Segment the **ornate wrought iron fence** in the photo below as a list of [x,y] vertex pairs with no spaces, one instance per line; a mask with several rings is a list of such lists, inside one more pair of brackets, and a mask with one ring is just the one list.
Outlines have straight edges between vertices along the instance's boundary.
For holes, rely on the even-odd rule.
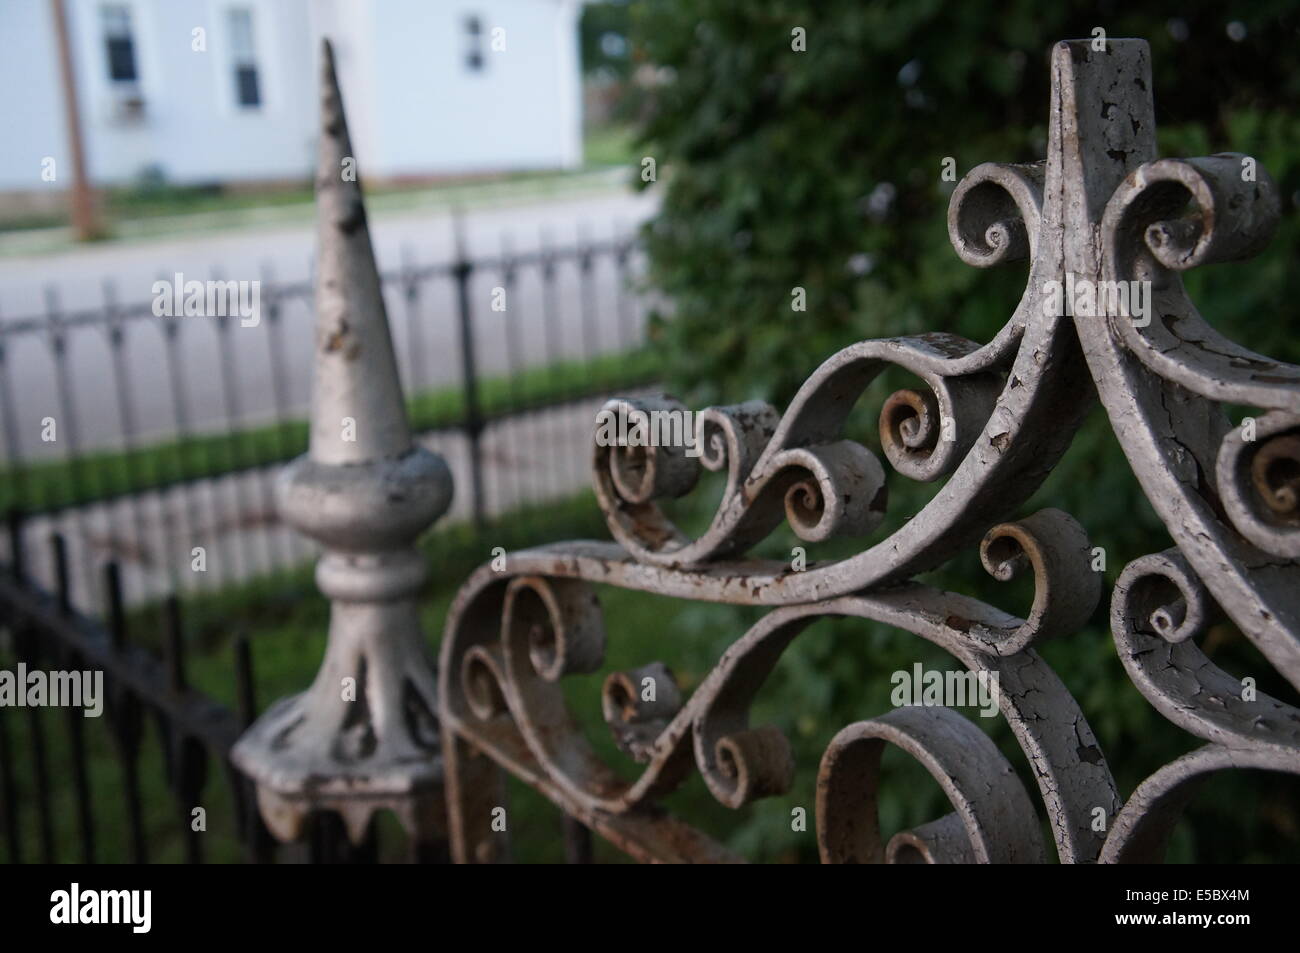
[[[1273,184],[1245,155],[1157,159],[1148,47],[1139,40],[1067,41],[1053,49],[1048,158],[1034,165],[979,165],[960,182],[949,207],[949,237],[962,261],[981,267],[1028,258],[1029,283],[1005,328],[984,345],[944,333],[855,343],[817,368],[784,414],[758,401],[701,411],[696,445],[597,428],[592,464],[596,495],[615,543],[579,541],[496,555],[463,585],[448,613],[436,672],[421,655],[415,596],[427,571],[411,542],[450,502],[446,466],[413,444],[359,188],[338,177],[340,159],[353,154],[328,47],[324,55],[314,401],[309,452],[290,467],[278,490],[286,517],[325,546],[316,581],[333,604],[328,647],[317,679],[305,693],[276,703],[234,741],[242,721],[188,692],[178,650],[165,670],[123,648],[121,600],[110,597],[110,637],[93,637],[63,599],[0,581],[0,609],[30,655],[32,631],[112,676],[128,813],[140,709],[160,712],[178,808],[193,801],[196,744],[239,769],[229,777],[248,845],[261,858],[269,847],[250,810],[254,791],[265,826],[286,841],[302,837],[313,817],[332,817],[336,847],[371,860],[375,812],[396,811],[424,860],[447,834],[455,861],[490,862],[507,858],[506,779],[511,774],[552,800],[565,815],[570,859],[590,859],[589,830],[641,861],[739,860],[715,838],[667,812],[661,803],[696,770],[719,803],[734,809],[788,790],[795,768],[789,742],[775,725],[751,725],[751,706],[788,645],[818,617],[872,619],[943,648],[991,693],[1030,768],[1036,799],[995,744],[946,699],[902,707],[841,729],[822,754],[814,816],[824,862],[1126,862],[1156,860],[1197,784],[1217,771],[1246,768],[1300,774],[1300,711],[1218,668],[1194,642],[1218,612],[1230,619],[1289,684],[1300,688],[1300,578],[1296,526],[1300,372],[1220,338],[1184,296],[1179,271],[1254,254],[1268,239],[1279,212]],[[1112,636],[1132,683],[1160,714],[1203,744],[1152,773],[1125,799],[1068,681],[1036,651],[1043,641],[1075,632],[1097,607],[1104,591],[1084,527],[1060,509],[1015,516],[1064,452],[1097,397],[1175,547],[1130,561],[1110,596]],[[685,599],[772,609],[734,642],[688,698],[659,660],[604,678],[601,711],[621,750],[643,767],[631,781],[597,755],[568,706],[564,678],[602,670],[606,634],[594,583]],[[883,455],[904,478],[943,485],[903,527],[848,558],[798,564],[744,557],[785,520],[807,545],[872,534],[886,512],[885,467],[872,451],[841,436],[852,409],[871,381],[892,366],[912,372],[926,388],[893,393],[879,412]],[[875,817],[882,756],[891,745],[918,761],[943,789],[953,812],[884,841]],[[1035,599],[1026,618],[914,578],[971,549],[996,581],[1032,575]],[[690,539],[656,502],[690,493],[704,468],[726,477],[725,495],[705,533]],[[668,398],[628,398],[605,406],[615,419],[673,417],[686,409]],[[0,750],[7,836],[16,842],[9,752]],[[37,788],[45,787],[44,748],[32,723]],[[1260,415],[1234,425],[1224,404],[1258,407]],[[355,441],[339,433],[346,420],[360,424]],[[17,537],[15,577],[23,580],[21,535]]]
[[[696,769],[719,802],[734,809],[789,789],[794,768],[787,739],[772,725],[750,725],[750,706],[787,645],[819,616],[858,616],[901,629],[941,647],[973,674],[997,678],[999,707],[1028,762],[1061,862],[1155,861],[1197,784],[1216,771],[1245,767],[1300,774],[1300,712],[1213,665],[1194,641],[1215,613],[1223,612],[1293,686],[1300,686],[1300,538],[1296,532],[1300,372],[1220,337],[1183,294],[1181,270],[1252,255],[1267,242],[1280,212],[1274,185],[1249,157],[1229,154],[1186,160],[1157,158],[1149,53],[1142,40],[1065,41],[1053,49],[1047,161],[1029,165],[980,165],[965,176],[950,201],[948,231],[960,259],[979,268],[1029,258],[1029,283],[1004,329],[985,345],[945,333],[862,342],[834,354],[810,377],[784,414],[756,402],[701,411],[703,456],[622,436],[594,450],[593,481],[615,544],[568,543],[520,552],[473,574],[449,613],[440,656],[439,697],[453,855],[460,862],[502,860],[509,844],[498,824],[506,773],[523,780],[635,858],[664,861],[730,859],[721,845],[664,811],[658,803]],[[817,778],[816,829],[824,862],[1046,860],[1035,800],[989,737],[950,707],[902,707],[842,729],[825,751]],[[1085,529],[1053,508],[1013,518],[1067,448],[1095,397],[1099,399],[1143,489],[1172,536],[1174,548],[1129,562],[1110,597],[1115,646],[1134,685],[1163,716],[1205,743],[1121,796],[1084,711],[1035,647],[1081,627],[1103,595]],[[593,582],[688,599],[773,607],[771,612],[733,644],[687,700],[659,661],[606,678],[602,712],[620,745],[643,768],[630,782],[597,756],[566,705],[563,678],[600,669],[606,633]],[[891,365],[909,370],[928,388],[895,392],[880,412],[880,440],[889,465],[909,480],[945,481],[928,504],[900,529],[850,558],[801,566],[742,558],[784,519],[807,544],[871,533],[885,515],[885,470],[876,455],[840,434],[866,385]],[[920,762],[942,787],[954,812],[885,842],[874,815],[882,752],[892,744]],[[913,579],[973,546],[995,580],[1032,572],[1036,595],[1028,619]],[[701,467],[727,474],[725,494],[707,531],[691,539],[666,517],[655,501],[690,492]],[[625,415],[686,410],[671,401],[608,404]],[[1258,407],[1259,419],[1234,427],[1224,404]]]

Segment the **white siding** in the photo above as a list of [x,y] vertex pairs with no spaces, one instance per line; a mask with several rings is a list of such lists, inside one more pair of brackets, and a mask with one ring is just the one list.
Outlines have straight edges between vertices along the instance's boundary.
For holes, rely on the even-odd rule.
[[28,191],[62,191],[65,181],[46,182],[41,181],[41,161],[46,156],[55,158],[58,179],[71,176],[71,164],[67,160],[67,148],[57,54],[49,4],[44,2],[2,2],[0,6],[0,88],[6,92],[0,99],[0,189]]
[[[312,61],[310,36],[305,29],[309,0],[112,0],[131,8],[143,111],[141,119],[127,122],[115,116],[117,97],[110,79],[100,20],[101,0],[73,0],[69,5],[88,164],[95,182],[128,182],[149,165],[159,165],[169,181],[184,183],[299,178],[310,175],[314,122],[314,81],[300,67]],[[235,107],[233,70],[226,25],[230,7],[251,9],[263,100],[256,110]],[[206,52],[193,50],[193,29],[206,30]]]
[[[335,41],[340,77],[363,176],[383,178],[574,166],[582,159],[576,0],[67,0],[88,165],[94,183],[126,183],[154,165],[176,183],[230,182],[304,178],[313,172],[319,37],[327,34]],[[0,79],[11,93],[0,100],[0,190],[62,189],[69,174],[54,33],[48,2],[0,2],[0,36],[5,37]],[[142,115],[133,121],[121,118],[119,85],[110,81],[100,11],[106,1],[131,10]],[[228,31],[228,11],[235,6],[251,10],[262,105],[248,110],[237,105]],[[477,15],[483,26],[484,69],[474,72],[466,66],[465,18]],[[55,156],[62,182],[40,182],[41,158]],[[194,28],[206,30],[206,52],[192,50]],[[491,50],[494,28],[505,29],[505,51]]]
[[[369,162],[382,176],[575,166],[581,155],[576,8],[559,0],[389,0],[375,6],[375,88],[371,105],[375,112],[376,156]],[[472,15],[482,22],[483,69],[472,72],[466,65],[467,38],[464,21]],[[493,30],[504,29],[505,51],[492,50]],[[566,46],[557,46],[557,37],[568,37]],[[570,88],[559,78],[568,72]]]

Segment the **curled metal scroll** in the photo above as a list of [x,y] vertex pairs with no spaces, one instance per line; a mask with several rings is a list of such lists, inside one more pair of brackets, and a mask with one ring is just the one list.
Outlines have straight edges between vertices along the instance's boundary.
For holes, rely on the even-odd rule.
[[[570,543],[512,554],[504,572],[481,568],[462,588],[449,616],[442,649],[440,699],[458,859],[471,859],[485,842],[479,808],[458,778],[457,757],[485,759],[532,783],[576,817],[642,859],[735,859],[663,814],[657,802],[696,770],[719,803],[735,808],[788,791],[798,766],[777,727],[750,724],[750,708],[785,648],[817,617],[846,616],[873,620],[937,644],[970,671],[999,676],[999,705],[1038,793],[1037,806],[1011,763],[973,723],[948,708],[897,709],[845,727],[829,744],[818,776],[817,831],[824,861],[945,862],[1040,861],[1049,854],[1038,833],[1040,807],[1061,862],[1156,860],[1199,781],[1220,769],[1245,768],[1300,773],[1300,712],[1217,668],[1194,641],[1213,618],[1231,620],[1290,684],[1300,685],[1300,369],[1241,348],[1214,330],[1187,299],[1179,274],[1192,267],[1251,256],[1265,246],[1279,218],[1276,186],[1248,157],[1230,153],[1186,160],[1157,158],[1149,51],[1142,41],[1108,39],[1102,52],[1085,40],[1054,47],[1047,159],[1031,165],[980,164],[956,186],[948,212],[949,237],[960,259],[979,268],[1027,259],[1028,281],[1011,318],[987,345],[944,333],[855,343],[833,355],[810,376],[783,414],[760,402],[704,409],[698,416],[699,455],[622,436],[594,441],[595,493],[616,544]],[[1207,745],[1153,772],[1124,802],[1080,707],[1035,649],[1039,641],[1079,631],[1101,598],[1101,583],[1083,527],[1058,509],[1013,519],[1065,451],[1097,397],[1139,482],[1172,537],[1173,549],[1129,562],[1110,600],[1114,642],[1133,685],[1163,716]],[[604,765],[565,705],[561,676],[595,671],[603,655],[603,625],[588,583],[696,600],[776,607],[733,643],[688,697],[663,660],[603,676],[601,712],[634,771]],[[951,813],[886,841],[873,818],[884,746],[898,746],[926,767],[953,807]],[[913,579],[963,551],[974,551],[996,581],[1031,570],[1036,594],[1025,618]],[[835,536],[861,537],[860,553],[803,569],[743,556],[783,522],[812,545]],[[702,468],[727,475],[722,499],[708,528],[693,540],[670,521],[657,502],[693,491]],[[880,453],[844,438],[845,424],[871,382],[890,367],[906,370],[921,384],[891,394],[877,410]],[[937,488],[920,512],[877,540],[887,503],[887,469]],[[666,396],[607,404],[611,413],[682,414],[686,408]],[[1061,297],[1077,280],[1124,305],[1097,313]],[[1258,413],[1234,424],[1223,404],[1257,407]]]
[[[834,737],[823,758],[817,789],[818,840],[824,863],[920,863],[1042,863],[1045,857],[1033,805],[1013,769],[987,736],[964,717],[946,708],[899,708],[875,720],[852,724]],[[881,758],[885,744],[895,745],[923,763],[955,808],[953,813],[917,828],[896,834],[885,845],[874,817]]]
[[1211,743],[1159,769],[1140,785],[1116,819],[1101,859],[1116,862],[1153,862],[1162,859],[1170,833],[1199,785],[1216,771],[1240,768],[1260,769],[1300,774],[1300,710],[1254,689],[1212,663],[1194,642],[1219,612],[1206,589],[1179,550],[1136,559],[1126,567],[1117,582],[1112,602],[1112,626],[1119,655],[1135,685],[1170,722]]
[[[1045,613],[1025,621],[969,597],[916,584],[772,611],[735,643],[689,699],[678,707],[675,685],[668,685],[668,704],[642,711],[629,697],[649,672],[665,673],[661,664],[609,676],[619,693],[603,707],[615,737],[626,738],[628,724],[658,722],[655,737],[624,748],[645,765],[637,779],[628,782],[598,760],[548,674],[567,666],[561,645],[581,646],[580,658],[598,657],[598,610],[585,583],[599,582],[664,594],[716,599],[726,592],[720,577],[638,563],[607,544],[566,544],[513,554],[504,573],[484,566],[463,587],[449,614],[442,653],[440,690],[444,728],[465,739],[522,778],[543,775],[569,812],[578,817],[636,817],[679,784],[693,763],[718,801],[733,808],[788,790],[793,768],[785,738],[772,725],[750,726],[749,709],[785,649],[813,620],[828,616],[862,617],[908,631],[944,648],[970,671],[997,675],[999,706],[1036,778],[1060,857],[1074,862],[1096,859],[1103,837],[1092,828],[1096,808],[1112,817],[1120,805],[1113,781],[1084,716],[1064,686],[1031,647],[1036,640],[1051,634]],[[996,529],[992,539],[1015,538],[1036,556],[1022,558],[1034,571],[1037,591],[1062,585],[1057,568],[1070,559],[1055,549],[1078,528],[1065,514],[1049,510],[1034,519]],[[1033,810],[1018,809],[1017,858],[1029,859],[1039,823]],[[1075,610],[1085,616],[1093,606],[1078,600]],[[1064,599],[1086,600],[1089,594],[1075,592]],[[1003,857],[1004,845],[987,856]],[[1004,565],[990,560],[996,575]],[[986,856],[977,844],[973,858]]]

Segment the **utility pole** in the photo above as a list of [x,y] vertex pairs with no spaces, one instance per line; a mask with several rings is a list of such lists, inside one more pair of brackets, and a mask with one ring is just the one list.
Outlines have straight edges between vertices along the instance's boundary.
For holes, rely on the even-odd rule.
[[66,14],[63,0],[50,0],[58,49],[68,146],[70,153],[73,179],[70,191],[70,208],[71,220],[78,240],[87,241],[100,237],[102,232],[96,219],[93,193],[87,178],[75,76]]

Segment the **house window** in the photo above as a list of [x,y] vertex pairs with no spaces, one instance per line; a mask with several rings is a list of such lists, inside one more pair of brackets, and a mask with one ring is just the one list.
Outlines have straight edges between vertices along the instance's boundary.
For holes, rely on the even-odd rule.
[[244,8],[236,8],[229,11],[228,23],[235,94],[235,100],[238,106],[245,108],[257,108],[261,105],[260,78],[256,61],[251,10]]
[[484,32],[481,19],[477,16],[472,15],[465,18],[464,24],[466,49],[465,62],[467,70],[471,72],[479,72],[483,70],[485,62],[484,51]]
[[118,4],[101,6],[101,21],[106,50],[109,78],[113,82],[136,82],[138,77],[130,10],[126,5]]

